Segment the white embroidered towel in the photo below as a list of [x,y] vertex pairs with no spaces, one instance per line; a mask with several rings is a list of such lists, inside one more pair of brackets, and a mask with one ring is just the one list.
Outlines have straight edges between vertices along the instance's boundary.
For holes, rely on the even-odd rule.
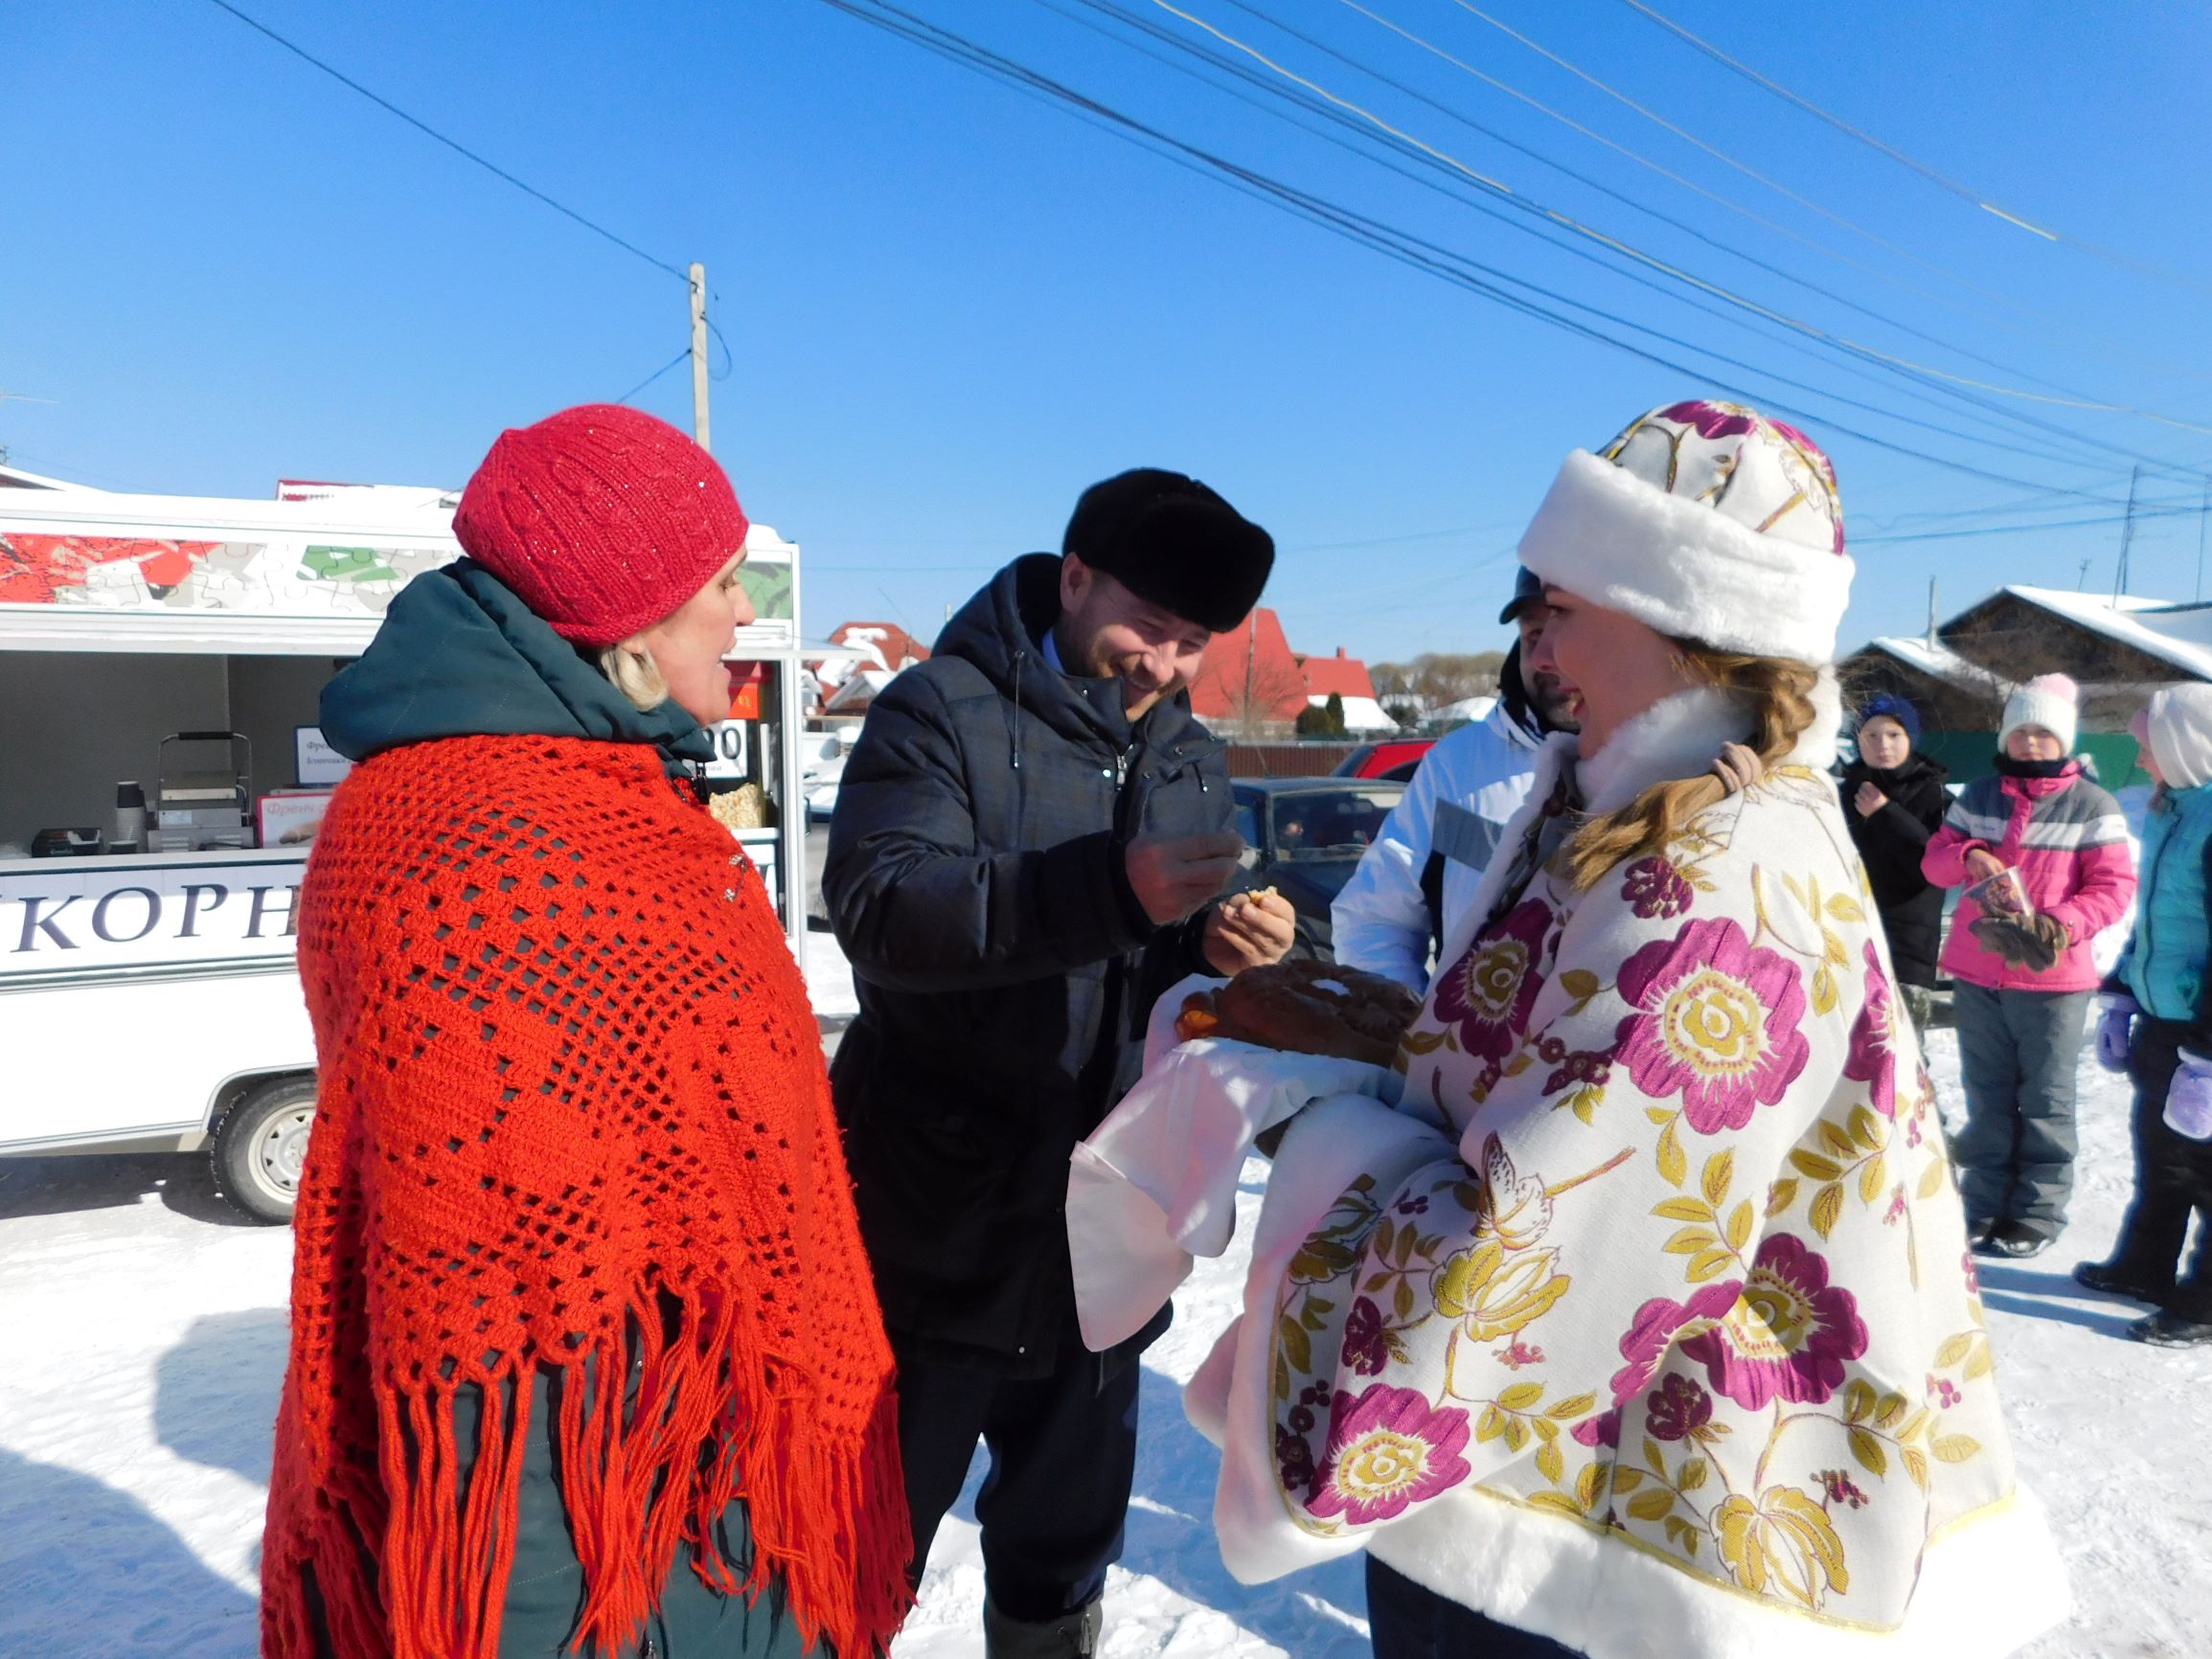
[[1394,1075],[1364,1062],[1290,1054],[1223,1039],[1174,1040],[1174,1019],[1190,991],[1217,988],[1220,982],[1194,975],[1162,996],[1149,1026],[1146,1073],[1132,1091],[1071,1156],[1066,1216],[1081,1329],[1087,1348],[1100,1352],[1133,1335],[1162,1307],[1191,1270],[1195,1255],[1220,1256],[1232,1238],[1239,1178],[1255,1138],[1317,1099],[1349,1093],[1381,1098]]

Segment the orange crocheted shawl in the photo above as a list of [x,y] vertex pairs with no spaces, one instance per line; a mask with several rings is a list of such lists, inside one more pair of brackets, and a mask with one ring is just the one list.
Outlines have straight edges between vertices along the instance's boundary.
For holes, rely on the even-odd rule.
[[[290,1356],[279,1420],[262,1568],[264,1652],[312,1654],[311,1593],[340,1659],[490,1659],[498,1646],[526,1435],[547,1369],[579,1378],[559,1393],[556,1468],[587,1591],[579,1645],[613,1648],[632,1639],[677,1557],[724,1593],[754,1593],[780,1578],[802,1631],[856,1659],[886,1644],[906,1608],[909,1540],[896,1443],[892,1372],[804,987],[759,880],[724,830],[676,792],[650,746],[508,736],[422,742],[371,759],[341,786],[322,829],[300,900],[299,961],[321,1059],[318,1118],[297,1207]],[[749,1574],[710,1544],[717,1516],[743,1498],[756,1543]],[[456,1445],[453,1397],[465,1385],[484,1391],[475,1446]]]

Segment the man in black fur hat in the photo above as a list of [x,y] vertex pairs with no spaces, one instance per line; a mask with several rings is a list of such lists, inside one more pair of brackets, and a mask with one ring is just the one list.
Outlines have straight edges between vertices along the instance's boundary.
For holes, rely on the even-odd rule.
[[1175,472],[1137,468],[1086,489],[1067,527],[1061,555],[1016,558],[948,623],[931,659],[901,673],[876,701],[842,777],[824,884],[832,922],[854,969],[862,1010],[841,1043],[832,1073],[859,1213],[900,1372],[900,1427],[919,1576],[936,1528],[959,1493],[979,1437],[992,1462],[976,1505],[987,1575],[986,1650],[992,1659],[1055,1659],[1097,1650],[1106,1568],[1119,1556],[1134,1462],[1139,1352],[1166,1327],[1167,1313],[1118,1351],[1091,1355],[1079,1335],[1063,1215],[1070,1152],[1135,1081],[1147,1016],[1160,990],[1194,970],[1226,974],[1282,958],[1293,942],[1293,911],[1279,898],[1220,899],[1240,852],[1222,748],[1192,716],[1186,692],[1210,635],[1238,627],[1258,601],[1274,558],[1272,539],[1206,486]]

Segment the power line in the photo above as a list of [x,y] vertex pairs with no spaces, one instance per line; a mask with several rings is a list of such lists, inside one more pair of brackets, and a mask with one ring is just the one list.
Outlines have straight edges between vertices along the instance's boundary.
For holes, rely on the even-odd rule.
[[2198,508],[2193,505],[2155,511],[2137,510],[2132,513],[2109,514],[2026,524],[1975,527],[1940,531],[1881,534],[1852,536],[1854,546],[1959,539],[2023,534],[2042,534],[2057,530],[2124,524],[2155,518],[2181,517],[2197,513]]
[[1641,0],[1622,0],[1629,7],[1726,68],[1983,212],[2046,240],[2074,247],[2125,267],[2202,293],[2212,292],[2205,284],[2046,227],[2000,206],[1974,190],[1799,95],[1695,34]]
[[[1655,331],[1481,264],[1462,255],[1188,143],[965,36],[883,0],[822,0],[823,4],[982,75],[1009,83],[1032,96],[1056,101],[1139,147],[1203,176],[1208,176],[1402,262],[1473,291],[1504,307],[1676,373],[1704,380],[1735,396],[1757,398],[1781,413],[1824,423],[1832,430],[1888,451],[1957,472],[2041,494],[2071,495],[2109,506],[2115,501],[2076,488],[2035,483],[1900,443],[1836,421],[1827,414],[1752,393],[1675,359],[1634,345],[1483,280],[1493,277],[1552,301],[1651,334]],[[1712,349],[1660,335],[1677,348],[1719,358]],[[1816,388],[1806,388],[1834,400],[1846,401]]]
[[1783,196],[1980,298],[1996,303],[2027,319],[2061,327],[2109,352],[2140,359],[2140,354],[2107,338],[2081,330],[2078,318],[2059,318],[1974,283],[1871,231],[1782,184],[1653,110],[1534,39],[1483,11],[1466,0],[1452,0],[1462,10],[1577,77],[1648,121]]
[[[1680,187],[1850,268],[1901,287],[1920,298],[1953,307],[1957,302],[1897,277],[1806,236],[1681,174],[1635,149],[1547,105],[1515,85],[1463,59],[1357,0],[1338,0],[1340,4],[1468,76],[1510,97]],[[2003,364],[1952,341],[1949,341],[1738,250],[1729,250],[1790,282],[1913,336],[2020,378],[2070,392],[2042,376]],[[1241,9],[1265,17],[1249,0],[1229,0]],[[1273,26],[1296,35],[1297,32],[1278,21]],[[1335,57],[1334,49],[1311,42]],[[1677,221],[1654,214],[1670,224]]]
[[688,273],[672,262],[657,258],[618,234],[525,181],[378,94],[225,0],[208,2],[343,85],[483,170],[636,258],[688,284]]
[[[1620,103],[1647,121],[1706,153],[1748,178],[1882,247],[1896,253],[1980,299],[1996,302],[2028,321],[2065,329],[2071,336],[2108,355],[2142,363],[2148,361],[2140,352],[2081,327],[2079,318],[2058,317],[1984,287],[1882,238],[1793,191],[1673,122],[1536,40],[1461,0],[1454,0],[1463,10]],[[1843,255],[1787,229],[1783,233],[1856,268],[1949,308],[1967,310],[1964,302],[1922,287]],[[2168,362],[2153,366],[2179,371],[2200,379],[2211,377],[2191,367]],[[1518,96],[1523,95],[1471,67],[1467,71]],[[1770,222],[1744,208],[1735,208],[1762,223]],[[1998,325],[2018,330],[2024,325],[2009,322]]]
[[[2026,401],[2080,408],[2091,412],[2129,415],[2212,437],[2212,427],[2134,406],[2053,396],[1960,375],[1890,353],[1836,334],[1751,299],[1516,192],[1513,188],[1283,64],[1218,26],[1168,0],[1150,0],[1153,6],[1204,32],[1281,76],[1363,120],[1388,135],[1411,145],[1482,187],[1512,200],[1557,225],[1761,318],[1900,371]],[[1464,0],[1454,0],[1476,16],[1494,22]]]
[[[1966,357],[1988,364],[2008,374],[2050,385],[2042,377],[2000,364],[1976,352],[1877,311],[1713,238],[1666,215],[1638,202],[1543,155],[1539,152],[1486,126],[1453,108],[1296,28],[1270,17],[1248,0],[1227,0],[1230,4],[1268,24],[1272,27],[1364,75],[1426,105],[1494,141],[1504,145],[1580,182],[1722,251],[1878,321]],[[2139,464],[2144,459],[2137,451],[2103,441],[1995,403],[1963,388],[1964,384],[1981,384],[1977,382],[1955,382],[1935,370],[1935,378],[1930,387],[1983,412],[2026,427],[2050,434],[2069,443],[2087,446]],[[1184,51],[1200,56],[1217,66],[1246,80],[1252,80],[1252,72],[1222,58],[1220,54],[1173,34],[1143,19],[1129,14],[1107,0],[1077,0],[1081,4],[1115,16],[1130,26],[1167,40]],[[1504,82],[1476,70],[1354,0],[1340,0],[1349,8],[1374,20],[1411,42],[1434,54],[1490,84],[1494,85],[1518,97],[1526,97]],[[1342,125],[1347,124],[1345,116],[1336,108],[1315,103],[1302,93],[1285,93],[1279,88],[1269,88],[1278,94]],[[1997,445],[2035,459],[2076,465],[2098,465],[2076,458],[2057,457],[2043,451],[2025,448],[2018,444],[2001,443]],[[1926,379],[1916,366],[1905,365],[1904,359],[1883,359],[1876,365],[1895,373],[1902,372]],[[1950,428],[1924,421],[1915,421],[1930,430],[1956,437],[1968,437]],[[1404,147],[1406,153],[1413,159],[1433,164],[1432,157],[1411,147]],[[1701,305],[1694,305],[1694,308],[1741,324],[1741,318],[1728,318],[1722,312]],[[1822,334],[1816,343],[1834,349],[1838,343],[1838,338]],[[1649,286],[1657,286],[1626,271],[1618,271],[1620,275],[1643,282]],[[1639,161],[1644,159],[1623,147],[1613,146]],[[2092,401],[2072,394],[2086,407],[2095,406]],[[1057,11],[1059,7],[1051,0],[1038,0]],[[1854,356],[1861,355],[1863,349],[1852,349],[1848,353]],[[1882,353],[1864,352],[1879,359],[1884,358]],[[1662,169],[1657,170],[1670,177],[1677,177]],[[1989,442],[1981,439],[1968,438],[1968,442]],[[1589,130],[1568,122],[1582,131]],[[1848,349],[1853,343],[1840,342]],[[2178,473],[2178,468],[2164,468]],[[1792,331],[1803,332],[1802,327]],[[2060,386],[2059,391],[2070,390]],[[1894,417],[1906,420],[1910,417]]]
[[[1765,228],[1866,275],[1905,287],[1924,298],[1950,303],[1790,228],[1700,184],[1545,103],[1521,89],[1450,53],[1356,0],[1339,0],[1339,3],[1466,74],[1648,170]],[[1245,10],[1254,10],[1240,0],[1231,0]]]
[[[1264,104],[1178,62],[1164,58],[1139,42],[1114,34],[1064,11],[1058,0],[1036,0],[1058,14],[1295,127],[1538,239],[1551,247],[1731,326],[1747,327],[1743,316],[1682,294],[1647,272],[1616,266],[1578,239],[1565,239],[1548,221],[1561,217],[1509,193],[1504,206],[1524,216],[1516,217],[1493,204],[1485,193],[1468,194],[1406,170],[1363,145],[1316,130],[1275,105],[1287,102],[1461,185],[1466,170],[1442,161],[1434,148],[1386,134],[1380,139],[1348,113],[1348,101],[1329,102],[1298,85],[1285,86],[1213,47],[1187,38],[1106,0],[1075,1],[1262,91],[1271,102]],[[1974,435],[1768,372],[1777,381],[1931,432],[2060,465],[2094,467],[2100,463],[2078,456],[2062,456],[1984,435]],[[1925,387],[2010,421],[2055,434],[2066,442],[2107,451],[2135,463],[2141,459],[2136,452],[2083,435],[1934,380]],[[1562,298],[1560,303],[1682,348],[1697,351],[1729,366],[1749,369],[1753,366],[1708,346],[1694,344],[1599,308]],[[1783,343],[1809,355],[1816,345],[1836,349],[1834,340],[1807,337],[1802,330],[1783,334]],[[1485,274],[1518,287],[1523,281],[1487,265],[1474,266]],[[1323,45],[1319,48],[1393,85],[1399,84]],[[1865,375],[1869,366],[1845,352],[1844,360],[1854,373]],[[1487,134],[1489,130],[1443,105],[1434,106]],[[1893,374],[1904,373],[1887,365],[1872,365]]]
[[1463,11],[1573,75],[1638,115],[1771,191],[1828,220],[1986,299],[2003,299],[1782,184],[1666,118],[1575,63],[1465,0],[1452,0]]
[[[208,2],[334,80],[503,182],[642,261],[689,284],[688,271],[650,253],[603,224],[524,180],[430,125],[225,0]],[[710,368],[710,379],[725,382],[734,372],[734,352],[715,319],[709,315],[706,326],[723,352],[723,364],[718,374]],[[615,400],[626,404],[689,356],[688,346],[685,352]]]
[[627,404],[630,400],[688,359],[692,353],[688,344],[679,353],[613,401],[619,404]]

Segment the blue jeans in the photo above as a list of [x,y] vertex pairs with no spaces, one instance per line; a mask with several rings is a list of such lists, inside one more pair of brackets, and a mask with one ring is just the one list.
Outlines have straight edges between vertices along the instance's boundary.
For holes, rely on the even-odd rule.
[[1579,1653],[1550,1639],[1510,1627],[1432,1592],[1370,1556],[1366,1557],[1367,1606],[1375,1659],[1580,1659]]

